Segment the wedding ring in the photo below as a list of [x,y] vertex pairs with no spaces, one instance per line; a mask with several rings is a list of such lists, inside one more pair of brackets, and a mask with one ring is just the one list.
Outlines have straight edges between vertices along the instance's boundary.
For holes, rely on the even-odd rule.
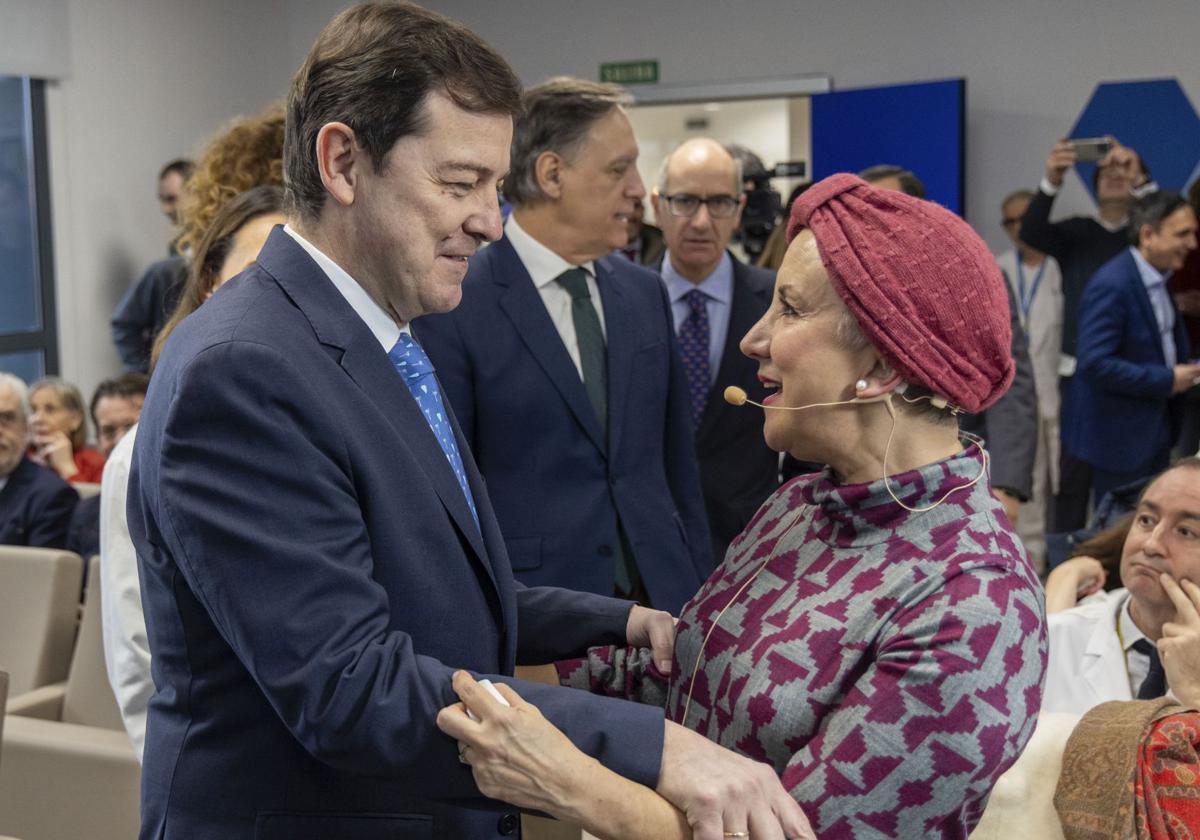
[[723,835],[724,837],[733,838],[749,838],[750,836],[748,831],[742,831],[738,832],[724,832]]

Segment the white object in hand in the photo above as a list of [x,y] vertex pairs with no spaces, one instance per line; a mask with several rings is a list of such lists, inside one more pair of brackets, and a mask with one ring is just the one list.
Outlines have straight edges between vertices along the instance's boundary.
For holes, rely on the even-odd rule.
[[[506,707],[511,705],[490,680],[486,679],[478,680],[478,684],[486,690],[497,702]],[[467,714],[473,720],[478,720],[468,707]]]

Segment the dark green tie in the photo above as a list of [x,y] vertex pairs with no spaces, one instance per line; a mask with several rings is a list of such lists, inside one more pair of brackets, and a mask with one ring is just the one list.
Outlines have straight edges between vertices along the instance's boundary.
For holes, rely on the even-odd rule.
[[606,439],[608,422],[606,396],[607,384],[605,341],[596,308],[593,302],[586,282],[587,272],[581,268],[571,268],[555,279],[572,297],[572,317],[575,329],[583,380],[586,391]]

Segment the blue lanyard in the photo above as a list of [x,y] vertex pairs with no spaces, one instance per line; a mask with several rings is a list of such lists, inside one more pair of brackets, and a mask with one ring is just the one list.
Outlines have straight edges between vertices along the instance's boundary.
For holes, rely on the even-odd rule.
[[1041,263],[1034,277],[1031,287],[1027,294],[1024,276],[1022,255],[1018,250],[1015,261],[1018,284],[1018,295],[1021,312],[1021,323],[1027,330],[1030,310],[1039,289],[1043,276],[1046,264],[1046,257]]

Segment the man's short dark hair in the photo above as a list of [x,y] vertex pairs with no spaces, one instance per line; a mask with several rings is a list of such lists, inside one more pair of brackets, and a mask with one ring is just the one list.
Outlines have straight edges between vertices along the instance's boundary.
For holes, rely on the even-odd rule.
[[902,192],[908,195],[922,199],[926,199],[926,193],[923,183],[912,171],[896,165],[886,164],[881,164],[866,168],[858,173],[860,178],[872,184],[889,177],[897,178]]
[[120,376],[102,381],[97,387],[91,400],[89,409],[93,423],[99,428],[99,424],[96,417],[96,409],[100,400],[104,398],[122,398],[131,399],[137,397],[145,397],[148,389],[149,378],[145,374],[137,373],[127,373]]
[[537,182],[536,165],[538,158],[546,152],[553,152],[572,161],[581,150],[594,123],[618,107],[629,104],[631,99],[624,89],[616,85],[566,77],[556,77],[527,90],[523,100],[522,111],[515,124],[511,152],[511,167],[504,184],[504,193],[507,200],[517,207],[537,202],[545,197]]
[[1142,226],[1148,225],[1157,233],[1165,219],[1182,207],[1187,206],[1186,200],[1177,193],[1160,189],[1136,201],[1130,213],[1129,230],[1129,241],[1135,247],[1139,246]]
[[367,152],[377,173],[398,138],[422,132],[426,127],[425,99],[432,91],[446,94],[458,107],[474,113],[515,114],[520,108],[521,84],[505,60],[476,34],[457,22],[409,3],[367,3],[344,10],[323,29],[292,82],[288,98],[283,160],[289,210],[310,221],[320,215],[326,196],[316,160],[316,138],[323,125],[341,121],[353,130],[358,144]]
[[194,162],[189,159],[179,158],[171,161],[164,165],[161,169],[158,176],[158,181],[162,180],[172,173],[179,174],[185,182],[190,178],[195,168]]

